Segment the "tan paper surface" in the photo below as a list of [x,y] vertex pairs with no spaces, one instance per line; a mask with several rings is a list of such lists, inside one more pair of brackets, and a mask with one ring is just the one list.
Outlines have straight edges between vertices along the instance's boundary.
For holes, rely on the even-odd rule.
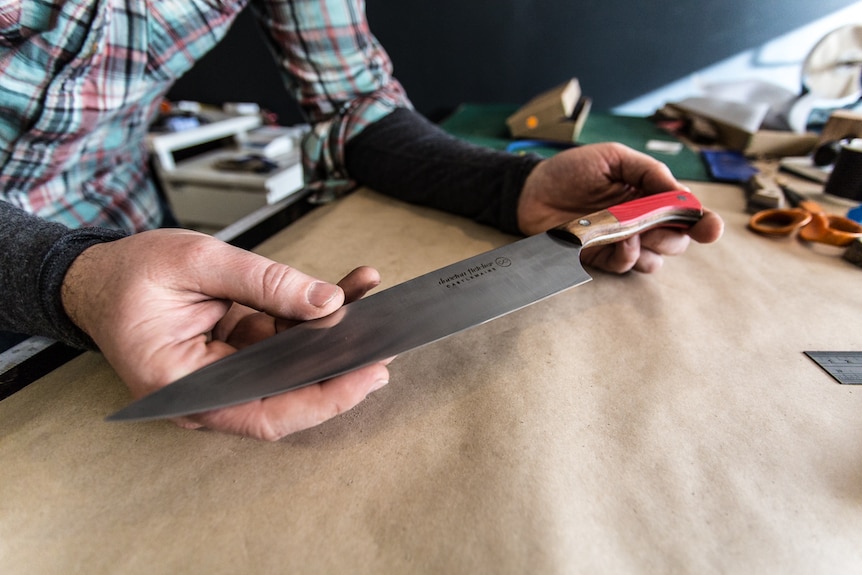
[[[392,382],[350,413],[272,445],[210,432],[185,431],[165,422],[134,424],[105,423],[102,419],[129,401],[120,380],[99,356],[88,353],[0,403],[0,573],[496,573],[859,573],[862,565],[862,388],[839,385],[801,353],[805,350],[862,350],[862,272],[835,253],[793,241],[774,241],[747,232],[743,191],[730,186],[697,186],[694,192],[725,217],[729,229],[717,245],[692,247],[685,257],[670,259],[657,276],[596,274],[593,282],[467,332],[402,355],[391,365]],[[264,244],[258,251],[333,281],[360,263],[379,267],[387,286],[513,239],[489,229],[363,191],[315,212]]]

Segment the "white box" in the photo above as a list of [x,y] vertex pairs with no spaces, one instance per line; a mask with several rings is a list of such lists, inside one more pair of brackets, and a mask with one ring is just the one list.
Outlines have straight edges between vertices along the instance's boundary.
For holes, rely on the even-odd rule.
[[[177,219],[185,226],[227,226],[261,208],[278,202],[304,189],[303,170],[298,146],[280,146],[283,153],[267,158],[278,166],[267,174],[219,169],[215,164],[221,160],[245,157],[250,153],[244,146],[249,133],[259,128],[262,122],[258,116],[236,116],[217,120],[192,129],[173,133],[152,135],[149,142],[153,153],[156,172]],[[177,152],[222,139],[228,139],[230,143],[214,150],[206,151],[181,160],[177,160]]]

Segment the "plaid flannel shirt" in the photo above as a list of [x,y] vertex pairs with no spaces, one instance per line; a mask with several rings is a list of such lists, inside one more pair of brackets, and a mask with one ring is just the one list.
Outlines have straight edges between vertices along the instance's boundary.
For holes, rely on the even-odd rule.
[[[147,170],[146,135],[161,100],[172,84],[225,35],[234,19],[250,0],[1,0],[0,11],[0,198],[39,216],[71,227],[102,226],[134,232],[159,226],[161,219],[158,197]],[[304,144],[307,177],[314,181],[345,179],[343,151],[346,142],[365,127],[399,107],[411,107],[401,87],[391,75],[390,59],[368,29],[363,0],[251,0],[252,7],[264,28],[288,86],[314,127]]]

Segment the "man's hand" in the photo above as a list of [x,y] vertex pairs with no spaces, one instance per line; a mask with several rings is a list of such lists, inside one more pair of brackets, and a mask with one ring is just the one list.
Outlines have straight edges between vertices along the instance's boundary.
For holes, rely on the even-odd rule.
[[[199,368],[299,322],[328,315],[379,284],[379,274],[371,268],[358,268],[336,285],[317,280],[294,269],[195,232],[184,230],[156,230],[88,248],[74,261],[65,278],[62,293],[63,303],[71,319],[90,335],[136,398],[142,397]],[[373,391],[388,383],[387,362],[381,362],[333,379],[281,395],[179,419],[177,423],[186,427],[202,427],[270,440],[319,424],[355,406]]]
[[[646,195],[686,188],[674,178],[667,166],[651,157],[619,144],[610,143],[589,145],[568,150],[540,163],[527,178],[518,205],[518,221],[522,232],[529,235],[539,233],[581,216]],[[704,217],[686,232],[671,228],[657,228],[611,245],[585,248],[581,255],[584,263],[612,272],[623,273],[632,269],[644,272],[653,272],[660,268],[665,255],[677,255],[685,251],[691,238],[703,244],[716,241],[723,233],[723,222],[715,212],[705,210]]]

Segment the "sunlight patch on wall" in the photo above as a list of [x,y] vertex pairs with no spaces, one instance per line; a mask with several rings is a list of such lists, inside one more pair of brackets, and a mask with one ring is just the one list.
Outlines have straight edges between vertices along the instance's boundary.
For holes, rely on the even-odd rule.
[[612,109],[614,113],[625,115],[648,116],[668,102],[678,101],[688,97],[704,95],[704,87],[713,84],[737,82],[754,79],[771,83],[796,93],[801,93],[801,68],[806,57],[819,40],[835,29],[853,23],[862,24],[862,1],[852,5],[773,40],[757,48],[739,54],[712,65]]

